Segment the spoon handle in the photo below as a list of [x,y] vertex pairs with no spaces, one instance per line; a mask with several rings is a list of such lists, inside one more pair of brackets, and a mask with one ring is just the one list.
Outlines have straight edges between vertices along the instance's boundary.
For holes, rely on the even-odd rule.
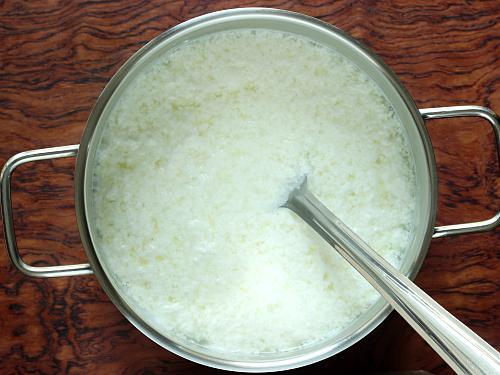
[[292,210],[306,222],[332,246],[376,288],[383,296],[399,313],[458,374],[483,374],[487,375],[500,374],[500,354],[492,347],[442,307],[423,291],[386,261],[343,223],[307,189],[306,180],[300,188],[291,193],[288,202],[283,206]]

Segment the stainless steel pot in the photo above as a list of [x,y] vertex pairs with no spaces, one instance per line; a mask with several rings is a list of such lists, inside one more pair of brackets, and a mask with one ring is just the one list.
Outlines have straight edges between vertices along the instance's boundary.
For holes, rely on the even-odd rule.
[[[485,107],[470,106],[418,109],[409,94],[391,70],[370,50],[342,31],[326,23],[304,15],[280,10],[260,8],[248,8],[222,11],[199,17],[183,23],[165,32],[150,42],[130,58],[113,77],[98,99],[89,117],[80,145],[74,145],[37,150],[19,153],[7,161],[1,174],[1,198],[7,247],[12,263],[25,275],[37,277],[52,277],[94,274],[109,297],[127,319],[144,334],[163,347],[183,357],[205,365],[229,370],[258,372],[284,370],[313,363],[333,355],[352,345],[365,336],[384,320],[391,311],[389,304],[381,299],[369,310],[337,336],[309,347],[280,354],[266,354],[242,357],[232,354],[213,353],[201,347],[160,334],[142,318],[140,312],[133,309],[125,300],[107,269],[99,248],[95,248],[96,228],[93,219],[92,181],[96,155],[106,119],[113,105],[136,74],[157,55],[182,43],[205,35],[225,30],[247,28],[262,28],[297,34],[338,51],[370,76],[378,85],[390,102],[405,128],[415,162],[418,200],[415,232],[401,269],[405,275],[414,278],[425,256],[431,238],[484,231],[494,228],[500,223],[500,211],[490,220],[471,223],[435,227],[437,192],[436,169],[432,146],[423,120],[448,117],[477,116],[486,119],[492,126],[495,132],[497,148],[500,142],[500,127],[496,114]],[[63,266],[39,267],[27,265],[22,259],[18,251],[12,217],[10,182],[12,172],[19,166],[25,163],[39,160],[70,157],[77,157],[75,180],[76,211],[80,233],[89,263]]]

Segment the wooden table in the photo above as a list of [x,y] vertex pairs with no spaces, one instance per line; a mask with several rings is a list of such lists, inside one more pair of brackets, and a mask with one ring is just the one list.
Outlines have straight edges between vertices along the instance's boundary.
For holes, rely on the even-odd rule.
[[[420,108],[469,104],[485,105],[500,113],[500,5],[499,1],[316,1],[137,1],[53,1],[35,2],[3,1],[0,8],[0,166],[14,153],[31,149],[78,143],[89,112],[101,90],[123,62],[145,43],[165,30],[188,19],[209,12],[237,6],[264,6],[288,9],[311,15],[342,28],[371,47],[398,75],[414,97]],[[10,265],[3,241],[0,246],[0,373],[15,373],[210,373],[215,371],[185,360],[162,349],[132,327],[108,299],[93,276],[44,280],[25,277]],[[499,290],[500,286],[499,229],[488,233],[433,240],[417,282],[422,288],[492,345],[500,347]],[[438,225],[485,219],[493,215],[499,208],[499,168],[492,130],[483,120],[436,120],[428,124],[437,159],[439,179]],[[66,264],[85,261],[76,225],[73,198],[73,159],[38,163],[21,168],[15,175],[13,184],[16,228],[22,253],[30,263],[38,265]],[[333,358],[297,371],[303,374],[326,370],[336,373],[376,373],[400,370],[423,370],[443,374],[452,372],[411,328],[394,313],[385,322],[361,342]]]

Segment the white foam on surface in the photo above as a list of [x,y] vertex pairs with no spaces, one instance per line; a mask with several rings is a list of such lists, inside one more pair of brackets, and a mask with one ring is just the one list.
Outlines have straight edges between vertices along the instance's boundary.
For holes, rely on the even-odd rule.
[[334,51],[300,38],[272,31],[244,30],[220,33],[187,43],[159,57],[134,79],[112,111],[100,146],[95,174],[95,215],[100,234],[97,245],[108,268],[122,283],[124,293],[148,312],[144,317],[166,335],[186,338],[211,349],[228,352],[255,353],[290,350],[335,335],[370,307],[379,295],[359,274],[291,211],[280,207],[292,186],[307,174],[309,189],[349,226],[396,267],[410,243],[415,205],[415,184],[414,169],[402,126],[378,88],[360,71]]

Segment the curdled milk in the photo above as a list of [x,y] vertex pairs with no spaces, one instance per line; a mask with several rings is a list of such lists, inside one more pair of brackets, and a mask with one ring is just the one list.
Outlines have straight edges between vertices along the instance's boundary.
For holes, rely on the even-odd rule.
[[189,340],[213,350],[251,354],[289,350],[334,336],[370,307],[380,296],[355,270],[291,211],[280,207],[292,186],[306,173],[310,190],[350,227],[395,266],[400,266],[401,258],[410,244],[415,206],[415,186],[414,167],[402,126],[379,89],[359,70],[333,50],[289,34],[263,30],[242,30],[214,34],[188,43],[160,55],[133,80],[108,116],[95,170],[95,221],[99,230],[98,249],[108,271],[118,280],[127,299],[144,311],[146,320],[167,336]]

